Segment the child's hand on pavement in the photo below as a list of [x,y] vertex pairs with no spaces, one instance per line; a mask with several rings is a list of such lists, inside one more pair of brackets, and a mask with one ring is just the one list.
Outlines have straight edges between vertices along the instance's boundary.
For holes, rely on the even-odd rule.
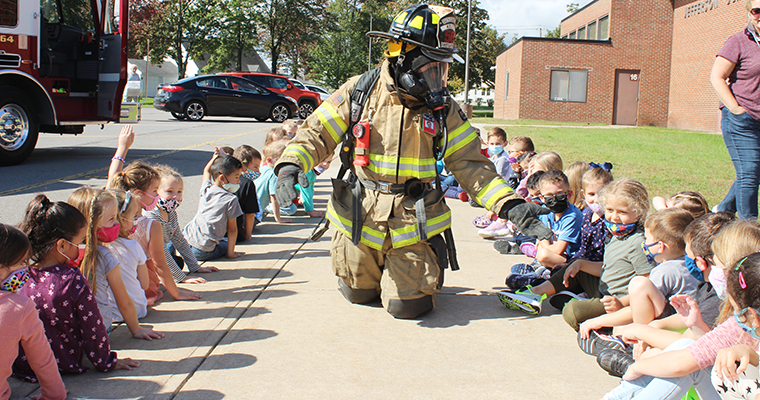
[[195,292],[183,290],[179,290],[178,294],[175,298],[175,300],[179,301],[188,300],[192,301],[201,299],[203,296],[200,294]]
[[229,259],[235,259],[240,257],[244,255],[246,253],[242,252],[234,252],[232,255],[228,254],[225,256]]
[[182,280],[182,283],[186,283],[201,284],[207,283],[207,282],[204,278],[198,277],[191,277],[189,276]]
[[160,339],[165,336],[163,333],[155,331],[149,328],[141,327],[137,332],[133,334],[134,339],[135,338],[151,341],[154,339]]
[[320,211],[313,210],[306,213],[312,218],[322,218],[324,215],[324,213]]
[[218,272],[219,270],[217,267],[213,266],[204,266],[195,271],[195,272],[200,273],[209,273]]
[[117,359],[116,365],[115,368],[117,370],[119,369],[132,370],[132,368],[136,368],[140,366],[140,362],[130,359],[132,358],[124,358],[122,359]]

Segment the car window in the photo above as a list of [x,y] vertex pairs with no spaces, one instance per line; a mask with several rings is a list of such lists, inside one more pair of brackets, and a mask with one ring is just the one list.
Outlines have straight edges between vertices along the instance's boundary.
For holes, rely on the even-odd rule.
[[267,81],[266,76],[258,75],[245,75],[244,78],[245,78],[263,86],[268,86],[268,82]]
[[242,80],[230,79],[229,82],[230,85],[233,90],[251,93],[260,94],[260,91],[254,86]]
[[196,85],[200,87],[219,88],[228,88],[224,80],[220,78],[216,77],[210,77],[208,78],[200,79],[196,81]]
[[276,77],[270,77],[271,86],[272,88],[281,89],[287,89],[287,87],[288,81],[282,78]]
[[298,81],[291,81],[295,87],[300,88],[298,89],[306,90],[306,89],[303,84],[302,84]]

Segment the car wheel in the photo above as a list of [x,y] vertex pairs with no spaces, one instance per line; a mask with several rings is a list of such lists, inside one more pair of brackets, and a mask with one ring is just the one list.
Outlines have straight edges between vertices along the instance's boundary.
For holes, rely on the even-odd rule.
[[186,119],[193,121],[198,121],[202,120],[206,113],[206,108],[202,103],[195,101],[188,103],[185,108],[185,112],[184,114]]
[[182,120],[186,119],[185,114],[178,113],[172,112],[171,113],[171,114],[174,118],[178,120]]
[[32,105],[28,101],[29,96],[12,86],[0,86],[0,166],[18,165],[30,156],[36,145],[39,132],[39,122],[31,118],[38,115]]
[[262,122],[266,121],[269,118],[267,117],[254,117],[257,121]]
[[284,104],[278,103],[271,109],[270,114],[270,118],[274,121],[279,123],[284,121],[290,118],[290,111],[288,107]]
[[300,105],[299,110],[299,114],[300,118],[304,119],[306,118],[313,113],[315,107],[314,103],[307,101],[305,101]]

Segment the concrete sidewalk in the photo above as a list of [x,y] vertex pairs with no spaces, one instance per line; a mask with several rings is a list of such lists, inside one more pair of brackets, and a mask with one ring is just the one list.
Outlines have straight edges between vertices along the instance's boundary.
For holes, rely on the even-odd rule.
[[[492,242],[480,239],[470,221],[484,210],[472,208],[466,203],[448,199],[454,218],[454,229],[461,271],[447,272],[445,286],[438,298],[438,308],[420,320],[395,320],[379,305],[361,306],[348,304],[336,289],[336,279],[331,270],[329,233],[316,243],[306,240],[317,221],[304,216],[295,218],[295,224],[275,224],[270,217],[257,228],[253,240],[238,247],[247,255],[234,261],[223,260],[207,263],[219,267],[222,271],[205,276],[208,284],[182,286],[203,293],[203,300],[179,302],[167,295],[142,322],[168,335],[152,342],[132,338],[124,325],[111,334],[111,346],[120,356],[140,360],[141,366],[131,371],[97,372],[63,376],[67,388],[74,398],[101,399],[281,399],[299,398],[320,399],[459,399],[482,398],[532,399],[562,399],[599,398],[619,382],[600,369],[593,358],[578,350],[575,333],[546,301],[543,313],[535,318],[503,307],[493,292],[502,288],[510,264],[524,260],[523,256],[504,256],[493,251]],[[332,170],[318,179],[316,191],[316,209],[325,210]],[[13,400],[39,393],[38,386],[10,378]]]

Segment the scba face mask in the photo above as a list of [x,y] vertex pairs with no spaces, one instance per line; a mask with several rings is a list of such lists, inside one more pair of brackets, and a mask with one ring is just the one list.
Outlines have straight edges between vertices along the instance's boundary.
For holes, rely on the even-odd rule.
[[418,55],[411,63],[411,68],[405,71],[404,65],[396,67],[396,81],[403,90],[420,101],[425,103],[432,111],[441,111],[452,101],[447,87],[449,63],[443,62],[433,61],[423,55]]

